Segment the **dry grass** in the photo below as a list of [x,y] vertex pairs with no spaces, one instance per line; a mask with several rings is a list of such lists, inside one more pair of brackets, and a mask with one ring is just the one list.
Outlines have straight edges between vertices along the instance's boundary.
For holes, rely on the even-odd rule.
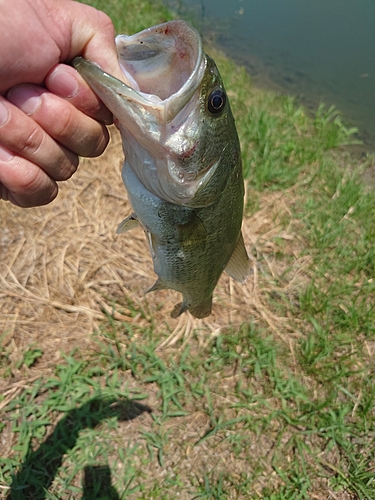
[[[111,144],[101,158],[94,160],[83,160],[79,170],[73,179],[61,184],[58,199],[48,206],[26,210],[3,202],[2,208],[0,250],[0,316],[3,349],[12,349],[11,360],[16,364],[22,357],[22,353],[31,343],[42,347],[44,355],[38,363],[38,370],[47,369],[55,365],[61,351],[68,352],[75,348],[90,349],[91,335],[101,320],[109,314],[119,320],[142,326],[153,323],[157,332],[169,330],[172,334],[169,341],[159,345],[173,344],[181,337],[188,339],[194,329],[199,329],[203,336],[217,334],[231,325],[236,326],[250,319],[267,323],[274,333],[285,340],[285,332],[291,333],[289,318],[278,315],[269,304],[269,294],[279,292],[293,295],[303,279],[304,260],[299,257],[303,243],[297,238],[295,227],[289,227],[285,220],[290,219],[291,192],[260,194],[259,209],[251,216],[244,219],[243,231],[249,253],[254,256],[253,273],[244,286],[237,284],[224,274],[214,294],[213,314],[205,320],[197,320],[186,314],[175,320],[168,315],[179,298],[175,291],[162,291],[144,296],[144,292],[156,279],[143,231],[136,229],[119,237],[115,233],[116,227],[131,210],[120,175],[123,157],[119,135],[113,127]],[[288,266],[287,255],[293,259],[292,267],[280,285],[279,277]],[[283,259],[277,259],[279,245],[283,245]]]
[[[63,352],[68,353],[77,347],[82,354],[97,349],[93,333],[108,316],[139,328],[151,325],[161,337],[158,350],[188,342],[194,331],[198,333],[200,347],[205,348],[212,336],[250,320],[265,326],[293,353],[292,340],[299,330],[290,326],[297,323],[272,305],[272,297],[284,295],[292,298],[305,281],[304,269],[310,263],[307,257],[300,257],[304,244],[298,237],[297,224],[291,213],[292,191],[264,193],[247,192],[247,198],[257,196],[257,211],[244,219],[243,228],[245,242],[253,261],[253,273],[244,285],[239,285],[224,274],[215,290],[213,314],[204,320],[197,320],[187,313],[174,320],[168,315],[179,298],[178,293],[168,290],[144,295],[144,291],[155,281],[151,259],[143,232],[137,229],[118,237],[115,232],[117,225],[131,210],[121,178],[123,155],[118,131],[111,129],[112,140],[105,154],[97,160],[83,160],[79,170],[73,179],[61,185],[58,199],[49,206],[26,210],[4,203],[2,209],[0,251],[0,320],[3,333],[2,348],[9,353],[12,377],[2,378],[1,386],[3,397],[0,410],[33,384],[38,377],[51,374]],[[229,462],[226,443],[214,442],[215,454],[211,456],[209,442],[196,443],[211,425],[207,414],[193,407],[190,414],[177,420],[171,420],[165,428],[170,438],[166,461],[165,468],[154,470],[153,479],[175,465],[190,474],[207,468],[220,470],[224,467],[236,477],[257,466],[257,459],[250,465],[244,457]],[[121,424],[112,441],[121,442],[120,436],[132,434],[134,443],[142,439],[138,429],[152,429],[152,419],[145,413],[141,418]],[[269,428],[267,436],[254,436],[253,452],[265,462],[274,444],[276,430]],[[30,344],[42,348],[43,354],[31,368],[18,368]],[[276,487],[279,480],[268,463],[267,472],[270,476],[260,475],[254,488],[260,491],[271,481]],[[3,431],[4,446],[1,456],[13,456],[12,447],[16,438],[9,429]],[[224,394],[237,383],[237,378],[221,374],[217,381],[218,388],[224,384]],[[156,395],[158,388],[147,387],[147,404],[156,409],[160,403]],[[227,419],[235,418],[236,411],[227,409],[219,394],[215,405]],[[81,475],[76,475],[77,488],[82,480]]]
[[[32,498],[61,498],[92,498],[84,476],[93,462],[112,471],[113,485],[123,498],[166,498],[211,498],[205,491],[205,480],[213,493],[223,480],[225,495],[212,498],[254,498],[371,499],[374,476],[373,314],[366,305],[373,301],[371,247],[367,245],[374,213],[354,182],[343,183],[342,173],[350,162],[340,150],[334,164],[324,151],[347,141],[347,131],[323,113],[313,121],[289,99],[281,99],[252,88],[246,75],[228,61],[220,60],[238,125],[249,181],[243,227],[245,243],[253,261],[253,273],[243,286],[223,275],[215,291],[213,315],[200,321],[187,314],[173,320],[168,315],[180,298],[178,293],[169,290],[143,295],[156,279],[144,234],[138,229],[117,237],[116,227],[131,211],[120,175],[123,158],[118,132],[112,128],[112,142],[101,159],[83,160],[75,178],[62,184],[58,199],[49,206],[24,211],[2,202],[0,228],[0,388],[1,437],[0,498],[30,489]],[[23,361],[31,346],[43,352],[29,368]],[[126,16],[111,15],[129,20],[140,5],[126,4]],[[39,496],[33,496],[32,480],[40,473]],[[347,215],[357,223],[355,236],[349,223]],[[141,488],[128,495],[128,485]],[[76,348],[74,356],[59,359]],[[359,289],[365,300],[356,300]],[[54,470],[51,455],[59,463]],[[117,8],[120,2],[104,3]]]
[[[5,459],[18,460],[16,449],[22,441],[21,433],[14,430],[15,423],[32,433],[33,418],[22,417],[30,402],[18,403],[42,380],[53,378],[62,353],[70,353],[75,347],[95,365],[96,354],[103,356],[118,340],[109,333],[113,317],[123,356],[129,356],[127,347],[135,343],[148,364],[144,375],[125,368],[119,380],[121,392],[147,393],[146,402],[152,413],[146,410],[136,418],[120,419],[116,428],[100,425],[78,446],[81,456],[64,458],[64,464],[46,489],[57,498],[71,498],[68,492],[63,493],[65,477],[72,476],[68,487],[81,488],[86,470],[86,447],[102,446],[98,460],[110,464],[114,479],[118,470],[125,473],[128,466],[142,472],[145,459],[152,472],[139,479],[149,492],[157,483],[163,488],[165,477],[176,473],[184,484],[178,498],[191,498],[190,489],[204,487],[205,470],[213,487],[228,476],[233,483],[223,484],[232,499],[237,497],[236,487],[248,473],[252,475],[251,492],[261,498],[266,490],[282,490],[287,472],[301,474],[301,467],[314,472],[308,492],[310,498],[347,500],[358,497],[348,490],[333,487],[329,480],[343,470],[343,477],[349,474],[347,456],[339,446],[327,448],[328,437],[319,431],[327,425],[325,410],[313,407],[329,399],[335,388],[321,382],[320,377],[301,369],[301,349],[313,328],[300,312],[299,297],[311,280],[313,253],[304,253],[306,229],[295,215],[304,192],[303,178],[292,187],[272,192],[247,189],[246,214],[243,224],[244,239],[253,263],[253,273],[244,285],[239,285],[224,274],[215,290],[213,314],[204,320],[196,320],[188,313],[174,320],[168,315],[180,298],[178,293],[169,290],[143,295],[156,279],[143,231],[136,229],[119,237],[115,232],[117,226],[131,211],[120,175],[123,157],[119,135],[113,127],[111,144],[103,156],[95,160],[84,160],[73,179],[61,185],[59,197],[49,206],[26,210],[2,203],[0,250],[0,293],[1,353],[7,353],[7,360],[0,367],[1,411],[15,405],[3,421],[0,455]],[[260,365],[267,354],[267,336],[273,349],[281,347],[274,362],[270,359],[260,373],[248,377],[237,360],[227,364],[217,356],[211,368],[205,368],[207,394],[183,398],[183,414],[177,418],[168,416],[168,408],[176,409],[170,401],[167,377],[177,368],[185,346],[189,341],[189,363],[208,355],[214,358],[212,337],[229,331],[238,336],[238,345],[228,347],[239,356],[252,354],[255,343],[261,351],[254,356]],[[73,400],[71,409],[63,414],[52,407],[48,415],[48,432],[52,437],[62,427],[67,434],[71,415],[80,415],[80,401]],[[271,415],[295,416],[299,423],[301,398],[297,381],[308,391],[311,399],[306,408],[307,421],[287,427],[284,420]],[[33,437],[30,457],[19,464],[19,476],[22,480],[22,468],[32,469],[49,445],[48,436],[43,444]],[[355,415],[363,394],[355,393],[357,398],[352,407],[335,395],[330,403],[332,418],[346,405]],[[155,352],[146,360],[142,336],[147,331],[160,340]],[[41,348],[43,355],[29,369],[22,361],[30,346]],[[241,339],[239,325],[256,322],[257,337]],[[152,439],[162,439],[164,465],[158,464]],[[35,401],[35,409],[46,404],[46,389],[42,385]],[[139,453],[119,461],[118,450],[130,450],[138,446]],[[338,364],[345,349],[340,345],[332,351],[332,360]],[[156,373],[150,368],[163,359],[166,364],[165,373]],[[107,372],[95,381],[101,388],[108,385]],[[207,439],[203,438],[215,424],[219,428]],[[248,395],[238,392],[238,384],[249,390]],[[192,387],[200,378],[198,373],[191,376]],[[294,442],[302,442],[306,448],[296,449]],[[349,380],[349,371],[342,374],[342,380]],[[103,345],[102,353],[98,353],[98,339]],[[277,388],[272,386],[272,378],[279,380]],[[371,358],[370,339],[365,342]],[[151,377],[160,377],[156,382],[146,381]],[[373,470],[366,462],[362,470]],[[147,456],[150,446],[155,456]],[[130,339],[125,333],[134,328]],[[232,336],[222,335],[223,343]],[[82,434],[85,420],[81,414]],[[180,371],[186,383],[189,377]],[[68,392],[74,397],[75,386]],[[364,365],[358,372],[367,373]],[[100,327],[100,335],[92,335]],[[351,358],[356,355],[352,345]]]

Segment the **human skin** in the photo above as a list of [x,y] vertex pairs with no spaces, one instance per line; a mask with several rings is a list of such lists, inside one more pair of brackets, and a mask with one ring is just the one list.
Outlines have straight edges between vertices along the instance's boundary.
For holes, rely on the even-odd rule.
[[55,198],[58,192],[57,181],[64,181],[71,177],[78,167],[79,156],[96,157],[104,151],[109,139],[106,126],[112,122],[112,116],[76,71],[69,64],[74,57],[80,55],[97,63],[107,72],[121,78],[114,41],[114,30],[111,20],[103,13],[89,6],[70,0],[0,0],[0,199],[9,201],[21,207],[28,207],[47,204]]

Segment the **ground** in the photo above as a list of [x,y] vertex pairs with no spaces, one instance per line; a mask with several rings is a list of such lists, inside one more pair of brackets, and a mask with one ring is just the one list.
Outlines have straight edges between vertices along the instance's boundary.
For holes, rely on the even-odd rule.
[[239,130],[247,179],[243,228],[245,242],[254,272],[242,286],[224,274],[215,290],[212,316],[200,321],[186,314],[174,320],[168,315],[180,298],[178,292],[164,291],[143,295],[155,280],[147,244],[141,229],[117,236],[116,227],[131,211],[121,179],[122,152],[119,136],[113,127],[110,147],[99,160],[82,160],[78,173],[69,181],[61,184],[58,199],[46,207],[24,210],[3,202],[0,225],[0,389],[0,498],[69,499],[81,498],[181,499],[372,499],[375,483],[374,378],[374,206],[372,193],[360,184],[364,167],[374,168],[370,158],[359,168],[346,152],[326,153],[329,149],[346,142],[351,134],[333,111],[319,112],[313,121],[293,100],[262,93],[251,87],[246,76],[222,59],[220,66],[225,74]]

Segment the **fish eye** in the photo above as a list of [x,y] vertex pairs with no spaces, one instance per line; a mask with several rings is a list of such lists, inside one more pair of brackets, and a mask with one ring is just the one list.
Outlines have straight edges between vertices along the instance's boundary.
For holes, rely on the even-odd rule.
[[210,95],[208,99],[207,105],[208,111],[212,114],[218,114],[224,109],[226,102],[226,95],[224,91],[220,89],[215,89]]

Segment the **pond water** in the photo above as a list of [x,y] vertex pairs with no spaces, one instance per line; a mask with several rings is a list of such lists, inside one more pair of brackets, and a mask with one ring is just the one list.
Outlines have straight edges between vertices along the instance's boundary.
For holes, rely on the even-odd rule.
[[338,107],[349,124],[359,127],[361,137],[371,150],[375,151],[375,0],[166,0],[167,4],[180,16],[191,21],[204,36],[212,40],[237,62],[244,65],[252,75],[256,84],[294,95],[303,103],[312,109],[316,109],[320,102]]

